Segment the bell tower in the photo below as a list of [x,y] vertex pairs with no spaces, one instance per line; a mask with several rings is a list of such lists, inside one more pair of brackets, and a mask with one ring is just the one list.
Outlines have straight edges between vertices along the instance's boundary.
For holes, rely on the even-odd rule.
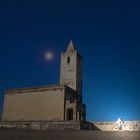
[[78,94],[82,97],[82,58],[81,56],[77,51],[74,46],[72,41],[70,41],[68,46],[66,52],[62,53],[61,56],[61,62],[60,79],[60,84],[63,84],[68,86],[75,90],[77,93]]

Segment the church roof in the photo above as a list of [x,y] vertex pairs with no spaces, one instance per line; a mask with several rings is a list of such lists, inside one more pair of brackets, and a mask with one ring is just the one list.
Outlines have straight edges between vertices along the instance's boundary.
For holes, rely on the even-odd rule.
[[[67,93],[75,93],[76,91],[75,90],[71,88],[66,85],[49,85],[47,86],[33,87],[24,88],[12,89],[8,89],[6,92],[7,95],[18,94],[20,94],[30,92],[36,92],[34,93],[38,92],[50,90],[56,90],[61,89],[59,90],[63,89],[67,89],[66,88],[70,91],[72,91]],[[77,93],[76,97],[78,95]]]
[[19,93],[17,94],[21,93],[32,92],[36,92],[50,90],[63,89],[67,86],[64,85],[48,85],[50,86],[46,86],[34,87],[24,88],[12,89],[8,89],[6,92],[6,94],[14,94]]
[[66,51],[67,52],[72,52],[76,50],[72,41],[71,39],[68,46],[68,47]]

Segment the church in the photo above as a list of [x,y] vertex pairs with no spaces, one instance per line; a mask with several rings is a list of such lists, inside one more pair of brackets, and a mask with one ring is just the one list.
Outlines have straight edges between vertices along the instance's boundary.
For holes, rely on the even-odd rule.
[[60,78],[60,83],[57,85],[44,86],[27,88],[14,89],[10,89],[6,91],[4,99],[4,104],[2,118],[3,121],[47,121],[45,120],[54,121],[72,121],[70,120],[79,121],[85,121],[86,119],[86,106],[83,102],[82,97],[82,57],[77,51],[74,46],[72,41],[70,41],[66,50],[66,51],[61,54]]

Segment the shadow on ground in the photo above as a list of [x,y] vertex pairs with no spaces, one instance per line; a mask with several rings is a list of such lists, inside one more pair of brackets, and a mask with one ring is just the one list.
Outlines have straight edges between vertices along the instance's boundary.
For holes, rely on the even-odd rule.
[[46,131],[34,130],[30,130],[12,129],[6,129],[2,128],[4,129],[0,129],[0,140],[140,140],[140,132],[127,132],[129,131],[121,132],[111,132],[93,131],[84,131],[86,130],[78,131],[73,130],[61,131]]

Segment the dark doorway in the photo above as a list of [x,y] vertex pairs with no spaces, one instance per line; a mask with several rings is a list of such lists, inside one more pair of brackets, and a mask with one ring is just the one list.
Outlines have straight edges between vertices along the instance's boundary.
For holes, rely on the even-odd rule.
[[71,108],[67,109],[67,120],[73,120],[73,110],[74,109]]

